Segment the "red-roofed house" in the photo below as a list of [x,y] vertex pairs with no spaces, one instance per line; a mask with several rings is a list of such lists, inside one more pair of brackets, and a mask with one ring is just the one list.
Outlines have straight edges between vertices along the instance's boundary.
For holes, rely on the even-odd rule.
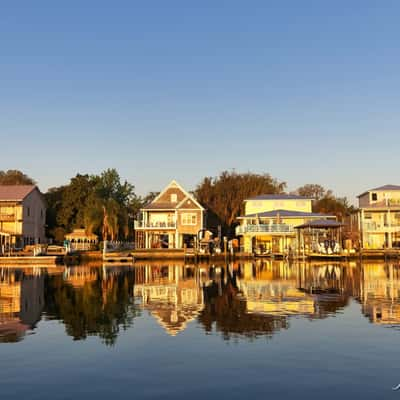
[[176,181],[172,181],[155,199],[140,210],[139,220],[135,222],[135,239],[137,248],[183,248],[184,244],[190,247],[194,242],[195,238],[200,230],[204,229],[205,223],[205,211],[195,198],[181,187]]
[[0,185],[0,254],[9,243],[13,247],[21,248],[26,245],[41,243],[45,243],[45,230],[46,208],[43,196],[37,187],[33,185]]

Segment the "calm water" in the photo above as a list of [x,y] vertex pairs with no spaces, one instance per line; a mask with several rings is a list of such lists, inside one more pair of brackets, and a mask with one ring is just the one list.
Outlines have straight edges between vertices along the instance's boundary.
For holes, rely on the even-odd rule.
[[287,264],[283,262],[258,262],[241,264],[196,266],[163,263],[121,267],[84,266],[52,269],[27,268],[22,270],[0,268],[0,375],[1,399],[51,399],[188,398],[192,399],[219,398],[343,399],[359,397],[363,399],[400,399],[400,392],[392,392],[392,387],[400,383],[398,363],[400,347],[400,267],[396,264]]

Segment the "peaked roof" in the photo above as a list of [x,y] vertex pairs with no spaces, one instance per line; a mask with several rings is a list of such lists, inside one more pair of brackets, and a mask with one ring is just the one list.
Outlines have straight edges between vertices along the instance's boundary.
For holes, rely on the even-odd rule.
[[357,196],[358,197],[360,197],[370,192],[375,191],[400,191],[400,185],[387,184],[380,187],[368,190]]
[[0,201],[21,201],[25,199],[30,193],[36,189],[38,190],[38,188],[34,185],[0,185]]
[[264,194],[247,199],[244,201],[255,200],[313,200],[313,199],[309,197],[296,195],[292,194]]
[[[194,196],[187,192],[176,180],[172,180],[159,194],[155,199],[142,208],[146,210],[151,210],[175,209],[179,208],[181,204],[183,204],[186,200],[190,200],[194,202],[201,210],[204,210],[203,206],[196,200]],[[169,189],[174,187],[180,190],[185,196],[183,200],[177,203],[167,202],[157,202],[163,195]]]
[[255,218],[272,218],[281,217],[291,218],[290,217],[296,218],[297,217],[322,218],[335,217],[332,215],[328,215],[317,213],[308,212],[304,212],[288,210],[279,209],[275,210],[253,214],[249,214],[244,216],[238,217],[238,219]]

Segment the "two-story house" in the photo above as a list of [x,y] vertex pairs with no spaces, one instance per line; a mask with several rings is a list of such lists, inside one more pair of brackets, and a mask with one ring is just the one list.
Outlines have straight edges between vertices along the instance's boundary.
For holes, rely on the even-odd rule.
[[238,217],[240,224],[236,229],[236,235],[240,238],[241,246],[245,252],[275,253],[283,253],[288,251],[289,249],[296,250],[298,246],[298,240],[295,228],[303,225],[311,221],[328,220],[335,220],[336,216],[316,213],[312,212],[312,199],[302,196],[286,194],[274,194],[270,195],[263,195],[246,199],[244,205],[245,215]]
[[384,185],[384,186],[369,190],[363,193],[358,196],[359,204],[359,211],[358,216],[359,228],[361,239],[361,246],[365,249],[376,249],[400,247],[400,186],[394,185]]
[[135,224],[135,238],[136,248],[142,248],[146,249],[157,248],[162,248],[179,249],[185,246],[192,247],[195,242],[199,232],[205,228],[205,210],[194,197],[173,180],[155,199],[140,210],[139,217]]
[[0,252],[7,246],[21,248],[25,245],[43,243],[45,242],[45,230],[46,208],[45,202],[43,196],[37,187],[32,185],[0,185]]

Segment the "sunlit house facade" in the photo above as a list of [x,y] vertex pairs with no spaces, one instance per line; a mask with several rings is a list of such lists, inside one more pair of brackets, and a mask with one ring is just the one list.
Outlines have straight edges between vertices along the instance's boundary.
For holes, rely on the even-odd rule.
[[400,247],[400,186],[394,185],[385,185],[365,192],[358,196],[359,204],[358,220],[361,240],[361,246],[365,249],[378,249]]
[[198,236],[198,233],[205,228],[205,210],[192,194],[188,193],[174,179],[155,199],[140,210],[139,217],[135,224],[135,238],[136,248],[150,249],[155,248],[181,249],[185,246],[192,247]]
[[252,198],[246,199],[244,206],[245,213],[237,219],[240,224],[236,229],[236,235],[240,238],[243,251],[250,253],[254,252],[267,253],[281,253],[298,250],[299,242],[295,228],[313,220],[335,220],[336,216],[316,213],[312,212],[312,199],[303,196],[284,194],[278,194],[276,195],[263,195]]
[[37,187],[32,185],[0,185],[0,251],[7,245],[14,247],[22,247],[26,245],[36,244],[45,242],[45,230],[46,208],[45,202],[43,196]]

